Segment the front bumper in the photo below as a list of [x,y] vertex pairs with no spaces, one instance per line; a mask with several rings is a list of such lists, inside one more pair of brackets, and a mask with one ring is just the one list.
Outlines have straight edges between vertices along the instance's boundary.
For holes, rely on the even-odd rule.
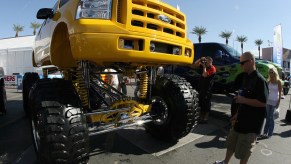
[[[106,63],[111,63],[120,62],[127,63],[146,64],[150,65],[154,63],[165,64],[192,64],[194,56],[193,53],[193,44],[189,41],[184,44],[167,41],[161,39],[143,36],[139,33],[122,34],[108,33],[79,33],[75,34],[70,34],[70,42],[73,55],[75,60],[87,60],[92,61],[98,64],[103,65]],[[163,44],[161,45],[170,47],[173,46],[180,47],[181,51],[180,55],[171,54],[171,52],[161,50],[158,52],[151,51],[151,42]],[[185,56],[184,53],[186,48],[191,50],[191,56]]]

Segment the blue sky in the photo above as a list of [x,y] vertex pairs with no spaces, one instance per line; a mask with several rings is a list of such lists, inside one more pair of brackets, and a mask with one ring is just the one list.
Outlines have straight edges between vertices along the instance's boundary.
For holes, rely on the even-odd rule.
[[13,24],[18,24],[24,26],[24,31],[20,32],[18,36],[30,35],[34,34],[33,33],[33,29],[29,27],[31,22],[35,22],[42,23],[42,20],[37,20],[36,18],[36,14],[38,10],[38,9],[48,7],[53,7],[53,6],[56,1],[56,0],[1,0],[2,8],[0,11],[0,38],[6,38],[13,37],[15,36],[15,32],[13,30]]
[[[244,50],[257,52],[257,47],[254,42],[257,39],[261,39],[265,42],[260,46],[263,48],[268,46],[267,40],[273,41],[273,30],[276,25],[281,24],[282,26],[283,47],[291,49],[291,21],[290,16],[291,0],[285,0],[276,1],[272,0],[224,0],[220,1],[214,0],[162,0],[165,2],[176,7],[178,3],[181,10],[186,14],[187,18],[188,36],[192,42],[196,43],[198,40],[196,35],[190,33],[195,26],[203,26],[208,30],[207,34],[202,36],[202,42],[218,42],[225,43],[225,40],[219,37],[220,31],[233,31],[233,36],[229,39],[229,44],[238,50],[240,50],[240,44],[235,39],[237,35],[243,35],[247,36],[248,40],[244,45]],[[13,0],[11,1],[3,1],[1,6],[5,6],[0,11],[0,38],[14,37],[13,24],[19,24],[24,26],[24,31],[18,34],[21,36],[26,35],[31,35],[33,31],[30,27],[30,23],[35,21],[41,23],[41,20],[37,20],[35,16],[38,9],[44,7],[52,7],[56,0]]]
[[[179,5],[181,10],[186,14],[188,23],[187,26],[190,33],[195,26],[204,26],[208,31],[206,35],[202,36],[202,42],[218,42],[225,43],[225,40],[219,37],[220,32],[225,30],[234,32],[229,41],[229,45],[232,46],[238,50],[240,50],[240,43],[236,41],[236,35],[243,35],[247,36],[248,40],[244,45],[244,50],[252,51],[258,53],[257,49],[258,49],[254,42],[255,40],[260,39],[264,42],[261,46],[261,48],[268,47],[268,40],[273,42],[273,30],[276,25],[281,24],[282,28],[283,47],[286,48],[291,49],[291,23],[290,14],[291,0],[285,0],[276,1],[272,0],[224,0],[220,1],[214,0],[163,0],[173,6]],[[192,42],[198,42],[197,35],[189,34],[188,36]]]

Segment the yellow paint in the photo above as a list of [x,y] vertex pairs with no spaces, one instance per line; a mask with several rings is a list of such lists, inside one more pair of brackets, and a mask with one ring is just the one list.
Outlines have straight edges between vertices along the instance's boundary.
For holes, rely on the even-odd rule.
[[[47,20],[36,38],[34,53],[35,60],[33,60],[37,66],[54,65],[61,69],[67,69],[76,65],[76,61],[81,60],[88,60],[98,65],[108,65],[114,62],[119,62],[132,63],[136,65],[177,64],[175,63],[186,64],[190,64],[193,62],[194,54],[192,42],[187,37],[186,15],[166,3],[155,0],[148,0],[144,1],[136,0],[112,0],[112,16],[110,20],[100,19],[75,19],[76,12],[79,1],[75,1],[69,1],[64,5],[56,10],[53,18]],[[150,52],[150,42],[160,43],[170,45],[174,45],[181,48],[182,52],[178,55],[174,55],[170,53],[166,53]],[[171,19],[172,23],[166,23],[157,18],[162,15]],[[132,42],[133,48],[129,49],[124,46],[126,40]],[[185,56],[185,49],[191,49],[191,57]],[[132,14],[134,10],[139,10],[143,15]],[[141,27],[131,24],[136,21],[143,25]],[[151,28],[154,26],[156,29]]]

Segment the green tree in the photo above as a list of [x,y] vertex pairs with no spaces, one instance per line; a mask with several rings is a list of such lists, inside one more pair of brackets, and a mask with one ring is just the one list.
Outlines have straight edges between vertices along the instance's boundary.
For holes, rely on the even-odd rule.
[[201,42],[201,36],[207,33],[207,31],[205,27],[199,26],[201,27],[195,26],[192,30],[192,32],[190,33],[197,35],[198,36],[198,40],[200,44]]
[[13,25],[13,30],[16,32],[15,37],[18,37],[19,32],[22,32],[24,28],[25,27],[20,25],[16,24],[18,25],[14,24]]
[[255,39],[255,43],[258,47],[259,55],[259,60],[260,58],[260,45],[264,43],[263,42],[261,39],[257,39],[256,41]]
[[243,35],[241,36],[237,36],[236,41],[240,42],[241,44],[241,54],[243,54],[243,43],[247,41],[247,37]]
[[226,39],[226,43],[228,46],[228,39],[231,37],[232,33],[233,32],[227,31],[223,32],[223,30],[219,35],[220,37]]
[[41,24],[40,24],[36,22],[31,22],[31,26],[30,26],[33,30],[33,35],[36,35],[36,31],[39,27],[40,29]]

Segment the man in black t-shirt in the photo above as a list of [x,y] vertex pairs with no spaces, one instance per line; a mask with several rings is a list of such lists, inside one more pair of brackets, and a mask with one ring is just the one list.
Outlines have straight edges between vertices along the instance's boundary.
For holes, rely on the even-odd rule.
[[241,164],[247,163],[248,160],[253,150],[257,137],[260,133],[265,115],[266,111],[266,102],[268,95],[268,88],[267,83],[263,77],[256,69],[254,56],[249,52],[245,52],[240,58],[240,63],[244,73],[242,76],[242,80],[239,93],[235,98],[235,102],[239,104],[238,110],[235,115],[231,119],[232,124],[233,122],[233,127],[230,131],[226,142],[227,152],[224,161],[217,161],[214,163],[227,164],[234,153],[236,158],[240,159]]

